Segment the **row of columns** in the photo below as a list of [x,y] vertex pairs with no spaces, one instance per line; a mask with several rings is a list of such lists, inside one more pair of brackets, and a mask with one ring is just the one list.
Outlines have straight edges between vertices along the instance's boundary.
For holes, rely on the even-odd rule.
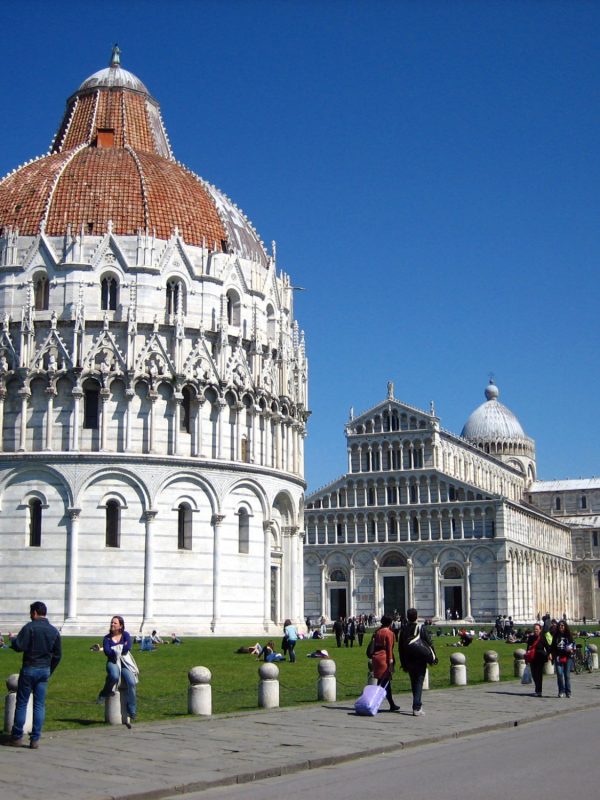
[[552,558],[544,559],[544,569],[536,568],[536,560],[525,557],[518,558],[514,556],[509,560],[510,572],[509,578],[512,597],[508,612],[520,619],[535,619],[538,613],[543,614],[547,612],[559,619],[565,612],[569,619],[577,616],[573,595],[574,583],[570,566],[566,563],[557,563]]
[[[418,478],[410,479],[393,480],[388,482],[383,486],[371,485],[360,487],[360,492],[363,496],[365,503],[359,504],[359,488],[355,483],[350,483],[344,488],[345,496],[345,503],[340,503],[339,491],[336,495],[330,496],[329,508],[352,508],[368,506],[388,506],[441,503],[446,502],[455,502],[450,499],[450,486],[430,476],[419,476]],[[373,492],[373,503],[368,503],[369,491]],[[331,497],[335,496],[337,501],[335,505],[331,503]]]
[[[358,520],[352,515],[344,517],[341,522],[331,518],[324,520],[324,533],[320,536],[320,522],[309,515],[306,521],[308,544],[351,544],[369,541],[384,543],[402,541],[426,541],[448,539],[460,540],[476,538],[491,538],[495,536],[495,521],[482,514],[478,516],[452,508],[446,517],[438,512],[423,512],[411,515],[384,515],[382,520],[373,518],[365,520],[364,531],[359,530]],[[415,527],[414,519],[418,521],[418,527]]]
[[[235,418],[231,433],[233,440],[233,460],[253,463],[299,475],[303,475],[305,429],[303,424],[290,417],[255,407],[251,411],[251,426],[243,425],[242,414],[247,410],[243,403],[238,403],[233,407]],[[100,403],[99,416],[99,431],[100,451],[108,451],[109,423],[110,416],[108,406],[111,395],[109,388],[102,388],[99,392]],[[73,424],[70,433],[70,450],[77,453],[80,449],[82,388],[78,385],[73,390]],[[213,458],[213,453],[205,453],[204,426],[207,422],[204,411],[206,402],[203,397],[197,404],[194,456],[202,458]],[[28,404],[32,393],[24,387],[19,390],[21,410],[17,451],[23,452],[27,451],[27,432]],[[153,454],[157,452],[157,401],[160,395],[156,390],[150,389],[147,395],[150,403],[148,453]],[[218,416],[216,424],[216,459],[225,459],[224,419],[231,407],[221,397],[218,401]],[[45,449],[49,451],[53,450],[54,422],[54,398],[57,393],[55,387],[47,387],[46,392],[47,403],[46,414]],[[173,455],[182,455],[181,408],[183,396],[176,392],[173,427]],[[132,432],[134,421],[131,403],[136,393],[130,388],[125,394],[127,401],[125,416],[125,452],[132,452]],[[3,385],[0,389],[0,432],[3,428],[6,389]],[[244,429],[247,433],[246,453],[241,452]],[[2,449],[2,439],[0,435],[0,452]],[[261,428],[260,422],[261,418],[265,421]]]
[[[396,445],[384,443],[351,446],[347,447],[348,457],[348,473],[386,471],[422,468],[426,465],[432,467],[437,463],[434,447],[432,463],[426,464],[426,452],[425,445],[420,443],[416,444],[410,443],[406,448],[404,444]],[[353,454],[357,454],[358,459],[357,469],[353,463]],[[408,465],[404,467],[404,456],[405,450],[408,454]],[[384,450],[387,455],[387,464],[384,464]]]
[[[67,594],[67,622],[76,622],[78,614],[78,580],[80,508],[72,507],[68,509],[69,520]],[[301,594],[297,588],[298,581],[302,582],[302,537],[297,526],[290,526],[282,531],[289,539],[290,597],[286,603],[285,615],[295,619],[303,619],[303,610],[300,606]],[[144,590],[143,605],[143,626],[151,627],[154,619],[154,525],[158,511],[154,510],[144,511],[145,538]],[[213,560],[211,629],[215,631],[221,616],[222,559],[221,553],[222,525],[226,517],[221,514],[214,514],[211,519],[213,530]],[[272,547],[271,534],[273,524],[271,520],[263,521],[264,543],[264,623],[266,628],[273,622],[281,620],[271,620],[271,551]]]

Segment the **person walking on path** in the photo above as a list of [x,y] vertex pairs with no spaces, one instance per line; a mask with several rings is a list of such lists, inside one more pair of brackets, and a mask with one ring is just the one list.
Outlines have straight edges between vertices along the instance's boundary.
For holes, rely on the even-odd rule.
[[427,668],[426,656],[418,648],[411,646],[410,642],[418,637],[435,653],[430,632],[425,626],[417,623],[418,613],[416,609],[412,608],[407,610],[407,621],[400,631],[399,640],[399,656],[402,667],[409,675],[413,697],[412,708],[414,716],[421,716],[425,713],[422,709],[422,691]]
[[126,726],[131,728],[131,723],[135,720],[137,709],[136,687],[138,682],[139,672],[137,665],[131,654],[132,642],[130,634],[125,630],[124,619],[120,616],[112,616],[109,632],[103,639],[103,651],[107,658],[106,670],[107,674],[104,686],[98,696],[99,704],[106,698],[115,693],[120,682],[124,682],[127,687],[127,712],[129,719]]
[[551,651],[556,670],[559,698],[571,697],[571,686],[570,675],[575,645],[573,637],[568,625],[565,620],[560,620],[552,640]]
[[528,637],[527,642],[526,660],[530,667],[535,689],[535,696],[542,697],[542,689],[544,664],[552,657],[550,647],[539,623],[535,623],[532,634]]
[[374,649],[371,658],[373,676],[378,680],[378,686],[386,686],[386,696],[390,707],[390,711],[395,712],[399,711],[400,707],[393,701],[391,685],[394,666],[394,655],[393,650],[395,642],[395,638],[390,626],[392,622],[391,617],[384,615],[381,619],[381,627],[373,634],[373,643]]
[[292,624],[291,620],[286,619],[284,623],[284,637],[286,641],[286,647],[290,663],[295,663],[296,659],[295,648],[298,637],[298,631],[295,625]]
[[23,660],[18,681],[15,714],[9,744],[16,747],[24,746],[23,738],[29,697],[33,692],[33,722],[29,745],[31,749],[38,749],[45,716],[45,702],[49,678],[59,664],[62,654],[60,632],[46,620],[47,608],[43,602],[37,601],[30,605],[30,620],[10,642],[12,649],[23,654]]

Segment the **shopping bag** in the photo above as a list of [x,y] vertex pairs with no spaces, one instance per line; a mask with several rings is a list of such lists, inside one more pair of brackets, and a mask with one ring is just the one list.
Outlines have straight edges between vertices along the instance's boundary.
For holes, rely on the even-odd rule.
[[529,664],[526,664],[521,679],[521,684],[527,685],[532,683],[532,679],[531,670]]

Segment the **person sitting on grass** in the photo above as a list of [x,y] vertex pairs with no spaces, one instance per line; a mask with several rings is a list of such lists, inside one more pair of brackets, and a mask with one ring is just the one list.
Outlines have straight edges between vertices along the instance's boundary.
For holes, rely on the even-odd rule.
[[182,644],[182,640],[177,636],[175,632],[174,631],[171,635],[171,644],[175,645],[179,645]]
[[270,663],[280,661],[285,661],[285,658],[283,654],[275,652],[275,643],[271,639],[265,646],[263,650],[262,656],[265,662]]

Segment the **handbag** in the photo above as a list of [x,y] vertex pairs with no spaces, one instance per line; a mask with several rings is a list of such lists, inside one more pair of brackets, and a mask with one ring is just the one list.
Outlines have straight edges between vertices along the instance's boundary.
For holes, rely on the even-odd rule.
[[375,651],[375,635],[374,633],[366,649],[366,656],[370,659],[374,655]]
[[539,642],[541,637],[538,636],[532,644],[526,651],[525,656],[525,663],[529,664],[534,661],[536,653],[537,646]]
[[436,656],[433,648],[421,637],[422,628],[419,624],[417,628],[417,632],[415,637],[409,641],[407,646],[409,651],[410,656],[416,660],[421,660],[428,664],[434,664],[436,661]]

